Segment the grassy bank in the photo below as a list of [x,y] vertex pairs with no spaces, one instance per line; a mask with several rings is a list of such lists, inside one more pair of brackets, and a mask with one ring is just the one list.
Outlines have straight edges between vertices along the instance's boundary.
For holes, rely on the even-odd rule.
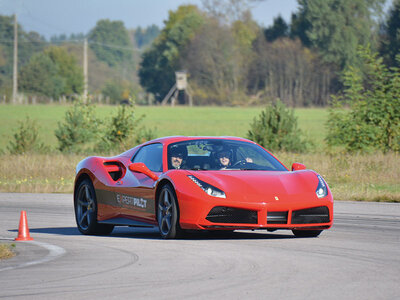
[[[316,171],[324,176],[330,187],[335,199],[340,200],[381,201],[400,202],[400,185],[399,181],[400,175],[400,156],[396,154],[352,155],[345,154],[329,155],[317,153],[310,154],[274,153],[289,169],[293,162],[300,162],[305,164],[308,168]],[[63,155],[59,154],[49,155],[36,155],[0,155],[0,192],[44,192],[71,193],[73,189],[73,183],[76,165],[85,155]]]

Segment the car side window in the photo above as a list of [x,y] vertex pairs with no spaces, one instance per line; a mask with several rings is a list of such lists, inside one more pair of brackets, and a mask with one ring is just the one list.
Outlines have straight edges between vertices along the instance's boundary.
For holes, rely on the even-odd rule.
[[134,157],[132,161],[134,163],[141,162],[145,164],[151,171],[156,172],[162,172],[162,151],[163,147],[162,144],[156,143],[154,144],[147,145],[143,147],[142,147]]

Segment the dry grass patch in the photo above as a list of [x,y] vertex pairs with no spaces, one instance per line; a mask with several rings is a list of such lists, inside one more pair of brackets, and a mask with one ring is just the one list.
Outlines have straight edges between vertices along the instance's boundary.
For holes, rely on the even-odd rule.
[[12,250],[15,248],[15,244],[0,244],[0,260],[7,259],[12,257],[15,256],[15,252]]
[[400,155],[395,153],[352,154],[340,153],[329,155],[320,153],[310,154],[301,154],[281,153],[276,156],[282,158],[284,163],[290,168],[292,162],[300,162],[305,164],[307,168],[315,170],[325,178],[331,189],[334,199],[339,200],[373,201],[400,202]]
[[47,155],[35,154],[23,155],[2,155],[0,158],[0,192],[45,193],[72,193],[75,173],[75,168],[78,162],[83,159],[86,155],[71,155],[51,154]]
[[[299,162],[323,175],[330,187],[335,200],[383,201],[400,202],[400,155],[393,153],[384,154],[380,153],[357,155],[353,155],[342,153],[331,155],[320,153],[297,154],[281,152],[274,154],[290,169],[292,162]],[[57,154],[45,155],[34,154],[30,155],[0,155],[0,192],[61,193],[72,193],[76,164],[86,156],[84,155],[65,155]]]

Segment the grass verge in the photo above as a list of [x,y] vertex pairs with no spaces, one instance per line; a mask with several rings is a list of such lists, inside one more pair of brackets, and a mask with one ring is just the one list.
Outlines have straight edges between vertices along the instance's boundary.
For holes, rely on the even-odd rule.
[[15,245],[16,244],[1,243],[0,246],[0,260],[7,259],[12,257],[15,256],[15,251],[14,253]]

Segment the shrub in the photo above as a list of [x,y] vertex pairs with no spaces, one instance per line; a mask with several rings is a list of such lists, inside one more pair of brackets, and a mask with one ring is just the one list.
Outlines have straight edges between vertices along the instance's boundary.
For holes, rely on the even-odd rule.
[[282,150],[302,152],[306,150],[308,142],[301,139],[301,132],[297,125],[297,119],[294,115],[294,111],[288,108],[278,99],[274,104],[269,104],[261,113],[258,118],[254,118],[251,128],[248,132],[247,138],[256,142],[266,148],[272,151]]
[[69,110],[65,113],[65,119],[63,123],[58,122],[58,128],[54,131],[59,144],[59,151],[66,152],[77,153],[87,151],[98,138],[99,134],[98,129],[101,122],[95,117],[94,110],[94,105],[86,104],[81,100],[77,100]]
[[[329,113],[329,117],[327,122],[328,132],[326,139],[328,146],[343,146],[348,152],[378,150],[386,152],[390,150],[400,152],[400,72],[398,68],[393,68],[389,70],[382,62],[382,58],[378,58],[377,54],[371,53],[370,48],[361,48],[358,53],[363,62],[363,67],[350,67],[344,73],[344,84],[345,88],[343,94],[334,98],[334,105]],[[344,109],[344,105],[348,105],[350,109]]]
[[146,129],[140,125],[144,117],[144,115],[137,117],[135,115],[135,109],[134,105],[123,105],[119,107],[116,115],[112,117],[110,121],[105,123],[106,127],[103,135],[99,143],[97,144],[96,149],[100,151],[118,151],[125,150],[133,146],[154,138],[154,131]]
[[14,139],[9,142],[7,148],[11,154],[20,154],[34,152],[44,152],[50,149],[42,144],[38,137],[38,132],[39,128],[36,121],[32,120],[28,117],[23,121],[18,121],[19,126],[17,130],[13,136]]

